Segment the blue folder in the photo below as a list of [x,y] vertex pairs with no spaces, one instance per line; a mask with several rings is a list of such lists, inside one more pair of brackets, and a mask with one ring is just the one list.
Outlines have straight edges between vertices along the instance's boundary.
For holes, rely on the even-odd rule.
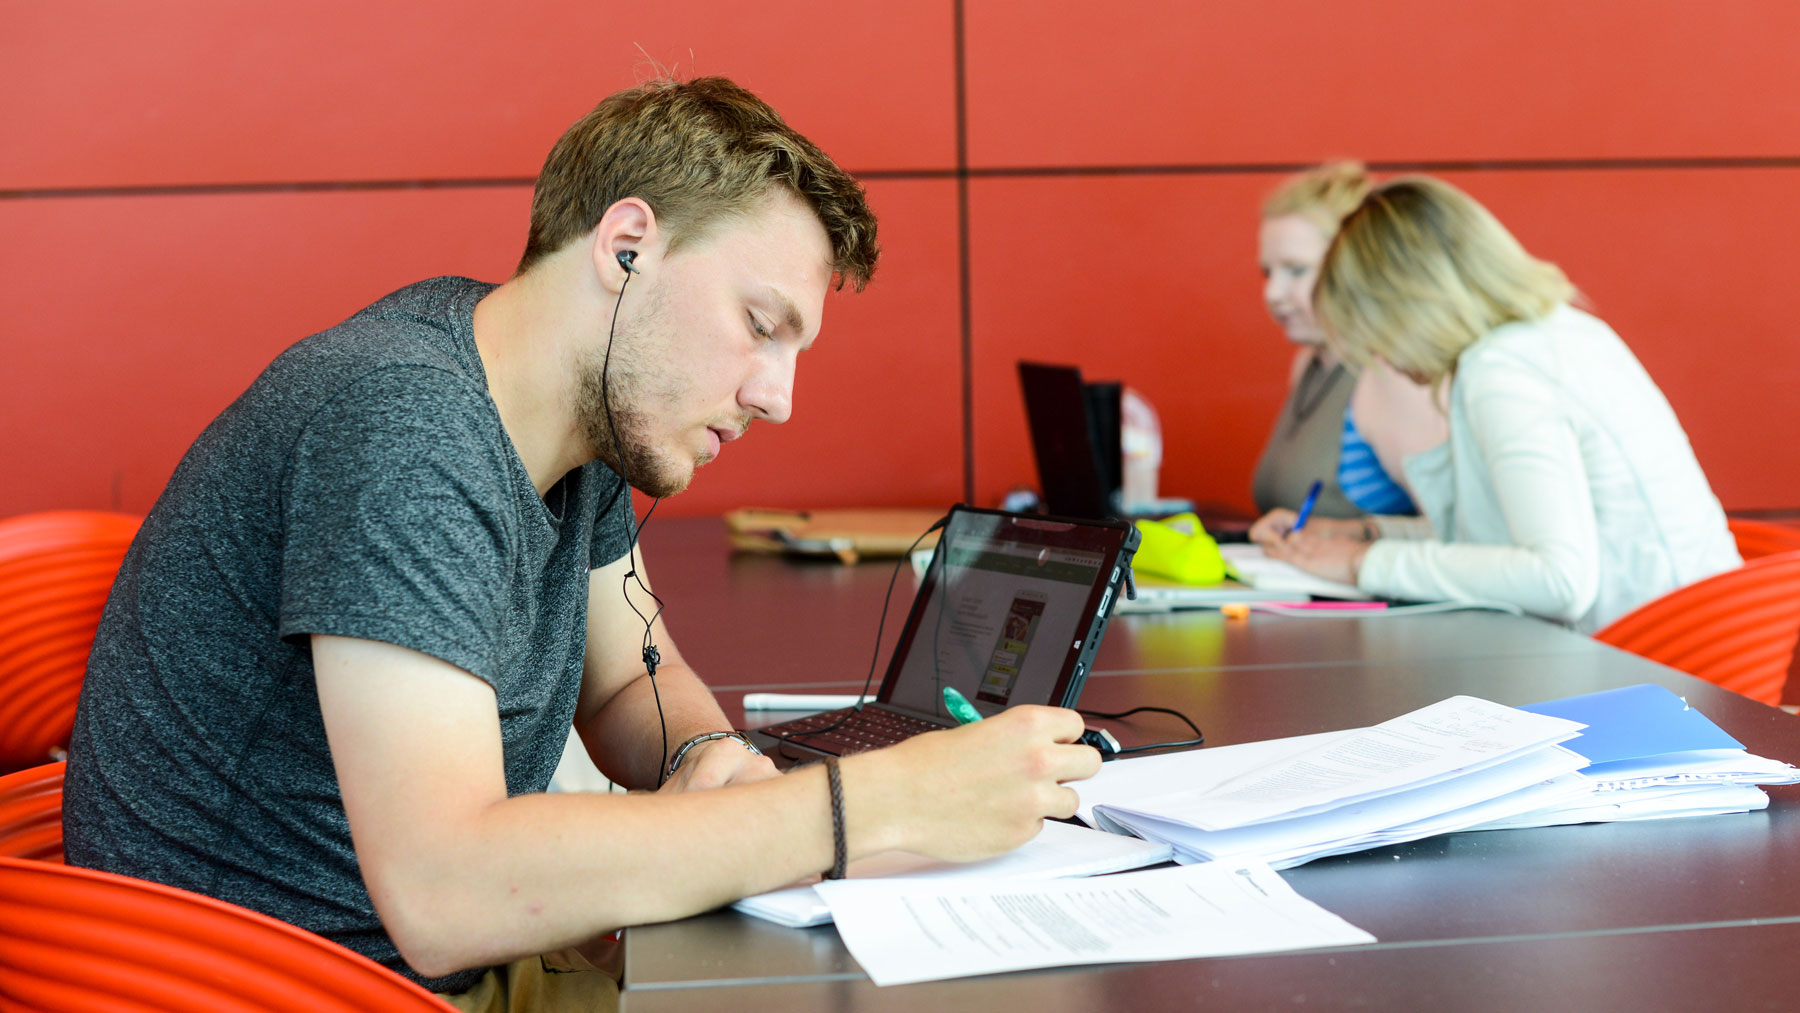
[[1649,683],[1519,707],[1521,710],[1578,721],[1588,725],[1579,736],[1560,744],[1586,757],[1594,765],[1688,751],[1714,749],[1741,749],[1745,747],[1667,688]]

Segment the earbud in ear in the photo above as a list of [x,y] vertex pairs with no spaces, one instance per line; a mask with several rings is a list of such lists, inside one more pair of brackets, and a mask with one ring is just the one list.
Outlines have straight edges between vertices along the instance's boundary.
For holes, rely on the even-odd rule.
[[633,266],[637,252],[633,250],[625,250],[619,252],[616,256],[617,261],[623,270],[629,273],[641,273]]

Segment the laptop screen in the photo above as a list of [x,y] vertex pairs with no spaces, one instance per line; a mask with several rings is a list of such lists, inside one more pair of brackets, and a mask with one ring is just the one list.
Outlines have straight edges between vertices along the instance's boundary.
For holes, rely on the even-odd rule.
[[1086,673],[1077,667],[1096,613],[1109,606],[1123,549],[1132,529],[1117,522],[1081,522],[957,508],[945,530],[898,645],[880,694],[883,702],[943,718],[942,688],[952,685],[986,715],[1016,703],[1069,704]]

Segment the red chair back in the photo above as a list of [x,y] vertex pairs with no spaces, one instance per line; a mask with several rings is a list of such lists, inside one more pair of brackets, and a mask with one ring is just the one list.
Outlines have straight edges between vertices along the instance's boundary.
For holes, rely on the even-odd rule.
[[95,511],[53,511],[0,519],[0,772],[36,766],[52,759],[52,749],[66,746],[72,730],[77,699],[100,615],[122,560],[142,520],[138,517]]
[[1685,586],[1643,605],[1595,634],[1598,640],[1668,665],[1769,705],[1778,705],[1800,630],[1800,551],[1755,558],[1744,566]]
[[143,1009],[234,1011],[449,1011],[455,1007],[369,959],[295,926],[218,900],[163,885],[98,871],[0,856],[0,1007],[22,1010]]
[[1735,540],[1740,556],[1747,561],[1773,554],[1800,550],[1800,527],[1763,521],[1728,518],[1728,526]]
[[58,762],[20,771],[0,777],[0,856],[30,859],[58,863],[63,861],[62,834],[62,788],[66,763]]

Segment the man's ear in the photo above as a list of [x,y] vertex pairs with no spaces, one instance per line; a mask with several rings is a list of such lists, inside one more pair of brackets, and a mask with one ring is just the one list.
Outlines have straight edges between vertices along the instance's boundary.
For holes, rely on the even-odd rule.
[[646,202],[637,197],[627,197],[612,204],[602,216],[593,233],[592,256],[593,267],[603,288],[610,293],[616,294],[624,284],[629,273],[641,274],[656,259],[661,247],[655,214]]

